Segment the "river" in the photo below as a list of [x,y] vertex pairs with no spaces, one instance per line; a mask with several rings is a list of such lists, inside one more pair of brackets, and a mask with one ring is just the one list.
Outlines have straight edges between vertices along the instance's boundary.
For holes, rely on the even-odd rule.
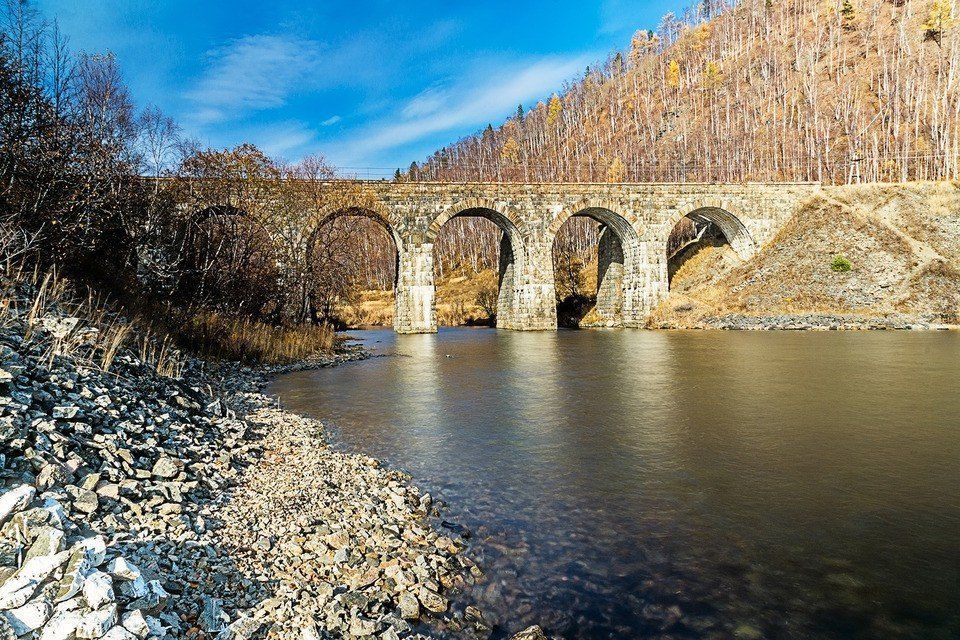
[[412,474],[417,485],[450,504],[443,517],[473,529],[469,550],[488,574],[467,598],[478,602],[502,636],[534,623],[567,638],[954,638],[960,636],[960,333],[668,332],[609,330],[527,333],[481,329],[446,329],[435,335],[395,336],[390,330],[353,332],[377,353],[396,355],[283,376],[271,388],[290,409],[328,421],[335,445],[367,453]]

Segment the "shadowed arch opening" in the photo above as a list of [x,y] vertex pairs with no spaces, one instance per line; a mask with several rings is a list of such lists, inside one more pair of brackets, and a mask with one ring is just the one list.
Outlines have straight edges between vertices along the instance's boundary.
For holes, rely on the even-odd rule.
[[612,209],[602,206],[585,206],[567,212],[555,221],[552,249],[554,276],[557,298],[557,316],[559,326],[573,327],[596,326],[624,326],[624,281],[639,249],[639,237],[632,223]]
[[190,221],[179,240],[182,277],[177,285],[187,303],[216,312],[239,314],[259,320],[273,320],[279,314],[277,283],[282,279],[278,261],[278,248],[271,235],[258,218],[239,208],[229,205],[212,205],[191,212]]
[[330,322],[339,328],[352,328],[370,326],[390,326],[394,320],[399,259],[399,235],[386,217],[380,213],[364,207],[347,207],[332,210],[324,214],[306,239],[305,256],[308,278],[305,284],[310,316],[316,321]]
[[469,202],[453,207],[433,221],[425,236],[432,247],[435,287],[434,312],[438,325],[488,324],[503,328],[513,328],[517,309],[516,304],[519,268],[525,258],[526,250],[524,237],[519,227],[519,218],[514,212],[501,210],[491,203]]
[[192,220],[194,224],[202,224],[208,220],[221,217],[248,217],[247,212],[232,205],[212,205],[195,211],[192,216]]
[[679,219],[674,223],[667,241],[668,282],[672,290],[675,284],[682,289],[686,289],[719,276],[733,266],[752,257],[756,250],[754,240],[745,226],[733,213],[719,207],[705,206],[694,210]]

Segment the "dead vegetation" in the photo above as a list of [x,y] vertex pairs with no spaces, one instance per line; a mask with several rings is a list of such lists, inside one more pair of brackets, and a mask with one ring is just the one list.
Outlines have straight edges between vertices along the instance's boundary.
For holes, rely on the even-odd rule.
[[130,348],[137,352],[144,363],[162,376],[179,378],[183,369],[183,358],[169,336],[146,330],[136,332],[130,322],[111,310],[105,301],[89,292],[83,295],[66,279],[53,272],[43,273],[4,268],[0,273],[0,328],[8,330],[19,329],[23,342],[35,345],[49,369],[58,357],[68,357],[81,365],[109,372],[121,348]]
[[185,352],[213,359],[237,361],[249,364],[287,364],[331,351],[335,341],[333,329],[327,325],[286,327],[270,325],[243,318],[226,317],[207,312],[181,312],[174,309],[123,308],[52,271],[45,273],[8,268],[0,271],[0,329],[22,327],[22,340],[37,343],[49,367],[57,357],[67,357],[86,366],[109,372],[118,354],[126,348],[137,354],[141,361],[163,376],[179,378],[183,372]]
[[530,109],[521,108],[498,128],[490,127],[441,149],[408,171],[407,179],[634,182],[671,181],[813,180],[828,183],[954,179],[958,176],[960,17],[954,0],[741,0],[692,3],[683,15],[666,14],[655,31],[638,30],[627,51],[615,53]]

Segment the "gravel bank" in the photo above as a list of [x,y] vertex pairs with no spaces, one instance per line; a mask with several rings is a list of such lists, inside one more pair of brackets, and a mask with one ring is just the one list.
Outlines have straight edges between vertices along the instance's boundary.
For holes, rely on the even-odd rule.
[[[430,635],[487,638],[492,631],[477,608],[450,603],[450,594],[482,573],[460,550],[464,543],[449,531],[433,529],[429,516],[437,507],[402,474],[384,468],[371,458],[334,451],[326,444],[321,423],[282,411],[259,390],[268,372],[230,367],[211,368],[189,359],[181,378],[164,377],[132,351],[120,349],[107,372],[92,364],[98,357],[78,357],[61,347],[82,344],[86,334],[94,352],[96,327],[85,327],[83,320],[50,313],[38,320],[13,312],[0,325],[0,638],[198,638],[418,638]],[[323,367],[359,355],[354,353],[310,364]]]

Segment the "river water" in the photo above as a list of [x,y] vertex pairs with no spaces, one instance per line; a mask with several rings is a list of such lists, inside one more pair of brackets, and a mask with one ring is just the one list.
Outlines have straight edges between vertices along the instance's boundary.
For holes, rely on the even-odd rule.
[[470,551],[488,574],[469,595],[498,626],[499,637],[535,623],[567,638],[960,638],[960,333],[727,332],[573,331],[534,333],[452,328],[436,335],[396,336],[390,331],[354,332],[378,353],[398,355],[281,377],[271,388],[291,409],[329,421],[336,445],[368,453],[412,474],[417,485],[450,503],[444,517],[473,529]]

